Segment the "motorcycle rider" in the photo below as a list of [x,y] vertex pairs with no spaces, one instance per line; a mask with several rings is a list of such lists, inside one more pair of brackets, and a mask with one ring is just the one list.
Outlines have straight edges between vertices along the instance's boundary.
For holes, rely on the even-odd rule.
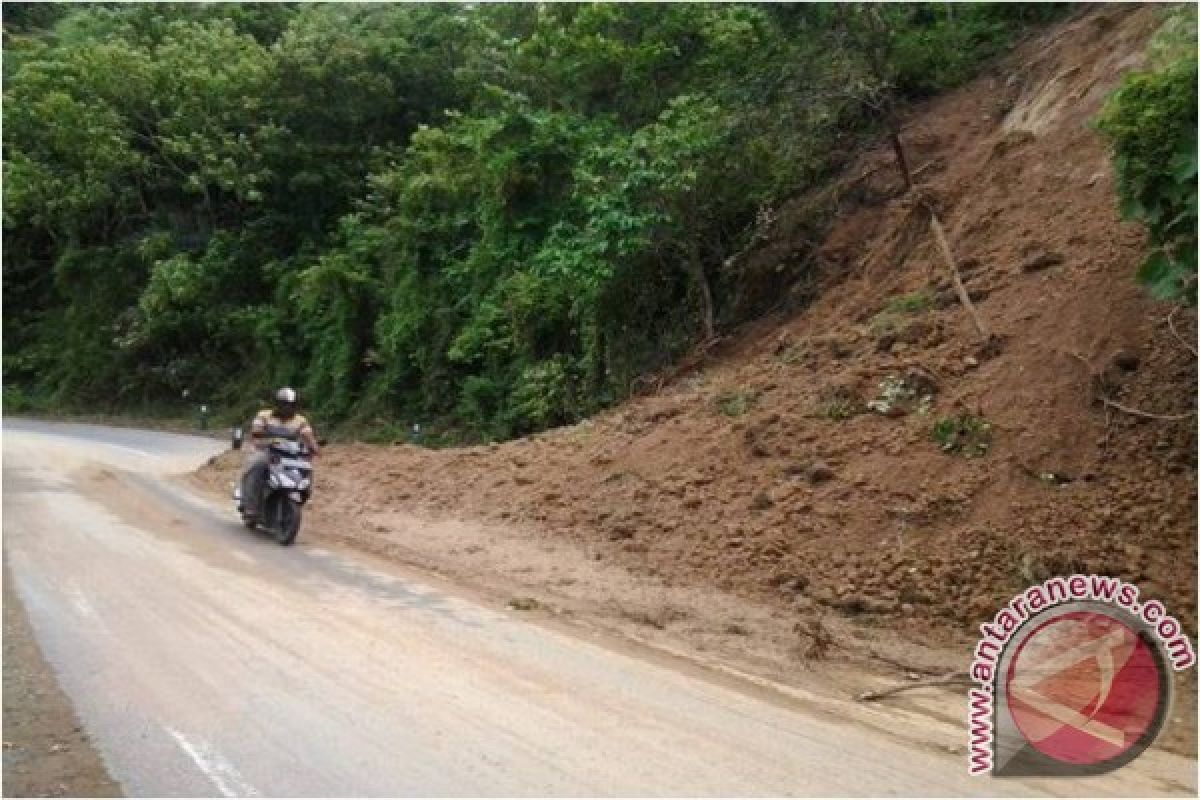
[[319,449],[314,430],[306,417],[298,413],[298,395],[294,389],[286,387],[277,390],[273,407],[259,411],[254,418],[251,428],[251,441],[253,445],[245,464],[241,479],[244,514],[248,517],[256,517],[259,510],[256,505],[260,497],[268,466],[268,448],[273,438],[299,438],[308,448],[312,456],[317,456]]

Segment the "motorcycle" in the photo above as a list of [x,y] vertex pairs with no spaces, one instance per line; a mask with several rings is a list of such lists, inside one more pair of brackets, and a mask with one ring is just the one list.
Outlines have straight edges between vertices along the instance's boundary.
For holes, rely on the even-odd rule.
[[310,451],[303,443],[292,438],[275,437],[268,447],[267,473],[257,505],[260,513],[256,518],[245,513],[240,483],[234,487],[234,500],[244,525],[252,529],[259,527],[272,534],[278,543],[285,546],[292,544],[298,534],[302,518],[302,510],[311,495],[313,470]]

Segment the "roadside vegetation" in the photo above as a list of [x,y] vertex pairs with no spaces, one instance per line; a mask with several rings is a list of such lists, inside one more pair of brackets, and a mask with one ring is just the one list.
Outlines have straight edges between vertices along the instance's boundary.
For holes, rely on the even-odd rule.
[[1197,300],[1197,55],[1197,13],[1195,5],[1174,10],[1151,44],[1148,67],[1128,75],[1110,99],[1097,124],[1112,142],[1122,216],[1145,223],[1152,247],[1137,276],[1157,298],[1180,300],[1194,306]]
[[[219,416],[245,414],[277,384],[296,385],[319,418],[362,433],[401,430],[420,420],[428,444],[502,438],[574,421],[628,395],[640,376],[663,368],[742,320],[761,314],[809,269],[801,256],[769,277],[744,275],[736,258],[783,200],[819,188],[882,128],[893,109],[960,83],[1029,28],[1063,12],[1063,4],[671,5],[46,5],[4,4],[4,388],[8,410],[75,410],[184,415],[203,401]],[[1127,132],[1126,104],[1178,101],[1177,91],[1153,88],[1185,67],[1167,65],[1125,88],[1107,121],[1134,189],[1167,259],[1182,259],[1177,205],[1154,205],[1160,181],[1135,165],[1176,147],[1174,126],[1150,143]],[[895,318],[920,313],[925,306],[916,298],[888,310]],[[740,414],[749,403],[734,397],[721,413]],[[1185,164],[1150,161],[1176,178]],[[1195,180],[1190,200],[1194,275]]]

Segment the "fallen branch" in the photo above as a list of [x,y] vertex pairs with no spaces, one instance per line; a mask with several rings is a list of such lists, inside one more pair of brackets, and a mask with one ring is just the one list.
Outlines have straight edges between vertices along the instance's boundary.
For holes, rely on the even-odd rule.
[[907,673],[918,673],[928,675],[937,675],[945,673],[947,667],[943,666],[936,666],[916,665],[904,662],[898,660],[884,655],[874,650],[868,650],[868,656],[873,660],[887,664]]
[[1174,325],[1173,319],[1175,314],[1182,308],[1178,306],[1167,316],[1166,320],[1169,328],[1174,337],[1179,341],[1181,345],[1191,353],[1194,358],[1197,357],[1197,350],[1190,345],[1177,331]]
[[1102,452],[1107,455],[1109,445],[1111,440],[1112,426],[1112,412],[1110,408],[1105,405],[1105,433],[1102,445]]
[[1175,415],[1165,415],[1142,411],[1122,405],[1100,394],[1099,398],[1106,406],[1131,415],[1151,419],[1166,421],[1178,421],[1190,418],[1196,416],[1196,412],[1190,412],[1185,414]]
[[930,220],[929,224],[951,277],[955,291],[961,303],[967,311],[981,339],[988,340],[989,334],[966,290],[949,244],[939,218],[933,208],[922,202],[929,214]]
[[940,161],[936,158],[913,170],[912,175],[914,179],[931,167],[939,165]]
[[1090,362],[1080,354],[1078,352],[1071,350],[1063,350],[1064,353],[1076,359],[1082,363],[1090,378],[1092,375],[1092,368]]
[[856,701],[865,702],[876,701],[890,696],[915,689],[953,685],[968,685],[972,683],[967,673],[963,671],[955,671],[934,678],[912,682],[882,690],[863,692],[856,697]]
[[[1133,416],[1164,421],[1180,421],[1196,416],[1196,412],[1174,415],[1157,414],[1122,405],[1103,394],[1093,386],[1095,397],[1102,402],[1106,409],[1106,428],[1105,447],[1108,442],[1108,426],[1110,421],[1107,409],[1113,409]],[[1094,384],[1097,377],[1092,373],[1090,362],[1078,353],[1070,350],[1064,350],[1063,352],[1079,361],[1084,365]]]

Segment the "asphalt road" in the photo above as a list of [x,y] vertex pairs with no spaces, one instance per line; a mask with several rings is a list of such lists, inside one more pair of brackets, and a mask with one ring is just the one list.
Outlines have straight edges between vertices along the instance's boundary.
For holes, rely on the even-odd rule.
[[134,430],[6,419],[3,428],[3,533],[5,558],[40,645],[115,779],[133,796],[455,796],[848,795],[1145,794],[1195,791],[1195,762],[1153,754],[1115,775],[1083,782],[1025,784],[967,777],[963,756],[907,743],[903,730],[883,731],[752,692],[466,599],[394,568],[301,542],[288,549],[243,529],[230,509],[190,495],[163,476],[194,467],[224,446],[216,440]]

